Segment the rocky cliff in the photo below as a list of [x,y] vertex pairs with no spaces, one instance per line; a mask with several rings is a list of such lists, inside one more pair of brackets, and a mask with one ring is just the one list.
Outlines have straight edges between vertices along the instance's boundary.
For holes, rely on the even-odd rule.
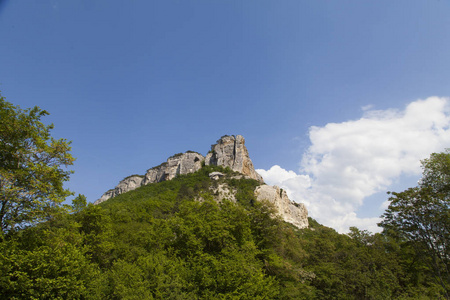
[[[263,184],[257,187],[254,191],[255,197],[257,201],[267,201],[272,204],[276,210],[278,215],[285,221],[299,228],[307,228],[309,224],[308,221],[308,213],[304,204],[295,202],[290,200],[285,190],[282,189],[277,186],[271,186]],[[221,183],[210,188],[212,192],[215,201],[220,203],[226,199],[233,202],[236,202],[236,191],[231,188],[225,181],[219,182]],[[215,172],[208,174],[212,180],[219,180],[226,175],[219,172]],[[241,179],[245,176],[232,176],[231,178]]]
[[[135,189],[145,185],[173,179],[178,175],[193,173],[199,170],[203,164],[227,167],[234,171],[241,173],[240,177],[250,178],[259,181],[262,185],[258,186],[255,191],[255,196],[258,201],[267,200],[274,205],[282,219],[300,228],[308,227],[307,211],[304,205],[293,202],[288,197],[286,192],[277,187],[273,187],[265,185],[262,178],[255,170],[249,156],[247,148],[245,146],[245,139],[240,135],[235,136],[224,136],[217,141],[217,143],[211,146],[211,150],[206,157],[196,152],[190,151],[174,155],[168,158],[167,161],[159,165],[148,170],[145,175],[135,175],[129,176],[124,179],[114,188],[104,193],[94,204],[98,204],[118,195]],[[218,196],[218,201],[227,198],[228,200],[235,201],[232,190],[226,185],[219,185],[215,192]],[[217,172],[210,174],[211,180],[218,180],[223,174]]]
[[299,228],[304,228],[308,227],[308,213],[306,208],[303,203],[297,203],[290,200],[285,190],[283,190],[276,186],[260,185],[255,190],[255,196],[258,201],[266,200],[273,204],[277,211],[279,215],[285,221],[294,225]]
[[163,163],[148,170],[144,176],[136,175],[130,176],[121,181],[115,188],[107,191],[93,204],[98,204],[118,195],[137,188],[143,185],[159,182],[172,179],[176,176],[195,172],[201,168],[203,161],[207,165],[213,165],[229,167],[233,170],[241,173],[253,179],[263,182],[262,178],[255,170],[252,162],[249,157],[247,148],[245,146],[245,139],[240,135],[235,136],[224,136],[211,146],[211,151],[207,154],[206,158],[202,155],[193,151],[189,151],[171,156]]
[[193,173],[199,170],[205,158],[201,154],[191,151],[187,151],[189,152],[177,154],[168,158],[167,162],[155,167],[148,170],[142,183],[144,185],[151,183],[159,182],[172,179],[179,175]]
[[207,155],[205,161],[205,165],[217,165],[231,168],[232,170],[248,176],[253,179],[263,182],[262,178],[255,170],[252,162],[249,157],[248,151],[245,145],[245,141],[244,136],[238,135],[236,136],[224,136],[218,140],[216,144],[212,145],[211,150]]
[[98,204],[118,195],[148,184],[172,179],[178,175],[181,175],[195,172],[200,169],[205,158],[201,154],[191,151],[174,155],[168,158],[167,161],[159,165],[148,170],[144,176],[140,175],[136,175],[130,176],[124,179],[114,188],[104,193],[101,198],[94,202],[94,204]]
[[127,177],[121,181],[119,183],[114,189],[111,189],[104,193],[101,197],[101,198],[94,202],[94,204],[98,204],[118,195],[135,189],[141,186],[143,182],[144,178],[144,176],[140,175],[133,175]]

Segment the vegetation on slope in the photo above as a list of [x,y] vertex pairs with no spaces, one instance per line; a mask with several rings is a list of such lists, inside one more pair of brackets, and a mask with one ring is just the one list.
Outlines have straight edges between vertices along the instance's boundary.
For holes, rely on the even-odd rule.
[[[418,299],[435,299],[442,295],[442,288],[432,280],[432,270],[416,255],[412,246],[389,235],[370,233],[353,228],[350,235],[342,235],[310,219],[311,228],[300,230],[273,217],[273,210],[269,204],[254,201],[253,190],[257,183],[253,180],[223,178],[238,191],[239,203],[227,201],[219,204],[212,200],[209,187],[218,183],[207,176],[212,171],[231,172],[219,167],[205,166],[199,172],[178,177],[174,180],[148,185],[116,197],[96,206],[89,204],[77,213],[56,215],[49,221],[19,232],[0,244],[0,298],[9,299],[197,299]],[[203,201],[195,200],[200,194]]]
[[[310,219],[310,228],[300,230],[274,217],[274,210],[269,204],[255,201],[253,191],[259,183],[255,180],[235,179],[232,170],[207,165],[196,173],[180,176],[171,181],[150,184],[111,199],[99,205],[86,204],[85,196],[81,195],[74,199],[71,207],[57,206],[61,199],[53,197],[47,200],[52,210],[43,210],[47,205],[36,206],[36,210],[24,211],[27,222],[16,222],[14,226],[4,226],[0,247],[0,299],[443,299],[448,298],[449,282],[448,272],[449,194],[446,177],[450,174],[450,153],[432,154],[429,160],[424,161],[424,179],[418,187],[401,193],[392,193],[391,204],[383,217],[383,232],[375,234],[353,228],[348,235],[340,234]],[[11,184],[16,164],[2,163],[0,203],[2,212],[8,208],[6,200],[21,203],[25,200],[20,192],[14,197],[8,192],[21,185]],[[225,182],[236,191],[236,203],[224,199],[220,204],[213,200],[214,186]],[[211,180],[208,175],[213,171],[219,171],[228,175],[218,181]],[[67,181],[67,173],[61,173],[59,179],[54,177],[55,182]],[[24,164],[17,176],[22,176],[28,170]],[[27,186],[29,192],[42,187]],[[2,147],[2,155],[8,155],[8,149]],[[36,203],[46,203],[41,196]],[[7,109],[18,110],[6,104]]]

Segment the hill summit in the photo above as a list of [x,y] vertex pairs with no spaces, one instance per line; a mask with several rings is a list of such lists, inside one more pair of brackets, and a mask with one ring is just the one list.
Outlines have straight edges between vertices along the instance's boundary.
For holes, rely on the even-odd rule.
[[[196,172],[201,169],[203,165],[220,166],[241,174],[237,179],[252,179],[258,181],[259,183],[254,192],[256,200],[260,201],[266,200],[272,203],[283,220],[292,224],[299,228],[303,228],[308,227],[308,217],[307,210],[304,204],[291,201],[288,197],[286,192],[278,187],[265,185],[262,177],[255,170],[247,150],[244,137],[240,135],[233,136],[225,135],[220,138],[211,148],[206,157],[197,152],[191,151],[176,154],[169,157],[166,162],[152,168],[148,169],[145,175],[132,175],[125,178],[114,188],[107,191],[93,204],[99,204],[109,199],[148,184],[171,180],[177,176]],[[235,199],[232,189],[225,184],[220,184],[214,192],[217,195],[216,200],[221,201],[225,198],[232,201]],[[211,180],[217,180],[225,174],[218,172],[214,172],[210,174]]]

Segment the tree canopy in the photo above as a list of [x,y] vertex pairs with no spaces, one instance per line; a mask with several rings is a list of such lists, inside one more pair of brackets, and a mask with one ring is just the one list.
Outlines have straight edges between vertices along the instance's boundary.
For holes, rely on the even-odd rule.
[[399,238],[409,242],[413,245],[417,253],[421,255],[428,263],[431,267],[434,275],[445,291],[445,294],[448,299],[450,284],[450,251],[449,246],[450,234],[450,154],[447,150],[446,152],[431,154],[429,158],[422,161],[423,173],[422,179],[417,187],[410,188],[402,192],[393,192],[390,198],[390,204],[383,216],[383,220],[379,225],[383,227],[385,232],[399,235]]
[[71,193],[63,187],[63,183],[68,180],[71,171],[67,170],[67,166],[72,165],[74,160],[70,153],[70,142],[64,139],[55,139],[49,134],[54,125],[44,125],[40,119],[49,113],[37,107],[24,110],[6,101],[4,97],[0,97],[0,224],[2,237],[9,232],[38,222],[47,219],[58,206]]
[[[309,228],[300,229],[275,217],[274,208],[268,203],[256,201],[253,190],[261,183],[251,179],[237,179],[232,170],[217,166],[203,166],[198,172],[179,176],[170,181],[150,184],[120,195],[98,205],[88,204],[85,196],[79,194],[68,209],[56,210],[70,192],[62,187],[71,172],[65,168],[73,162],[68,141],[54,139],[49,135],[53,125],[46,126],[39,120],[48,113],[38,108],[23,110],[0,98],[0,202],[2,234],[0,241],[0,299],[321,299],[380,299],[441,299],[448,296],[448,199],[449,153],[433,154],[423,162],[424,176],[419,186],[400,193],[392,193],[391,204],[383,217],[383,232],[374,234],[352,227],[348,235],[338,233],[309,219]],[[227,185],[234,194],[231,200],[216,201],[215,192],[220,185]],[[208,174],[214,171],[221,171],[226,176],[212,181]]]

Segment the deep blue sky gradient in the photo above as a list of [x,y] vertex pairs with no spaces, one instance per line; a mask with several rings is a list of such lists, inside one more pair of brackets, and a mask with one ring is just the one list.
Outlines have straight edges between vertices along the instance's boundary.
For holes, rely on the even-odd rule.
[[164,161],[172,154],[192,150],[206,154],[212,144],[224,134],[242,134],[246,138],[249,151],[256,168],[268,169],[274,164],[297,171],[302,154],[309,145],[308,128],[361,117],[362,106],[373,105],[376,109],[403,108],[408,103],[419,98],[450,95],[450,2],[446,0],[422,0],[264,1],[139,1],[95,0],[87,1],[29,0],[29,1],[0,1],[0,90],[7,100],[26,108],[38,105],[52,114],[43,120],[55,123],[54,136],[73,140],[73,153],[77,160],[69,187],[77,193],[85,194],[91,203],[129,174],[144,174],[147,169]]

